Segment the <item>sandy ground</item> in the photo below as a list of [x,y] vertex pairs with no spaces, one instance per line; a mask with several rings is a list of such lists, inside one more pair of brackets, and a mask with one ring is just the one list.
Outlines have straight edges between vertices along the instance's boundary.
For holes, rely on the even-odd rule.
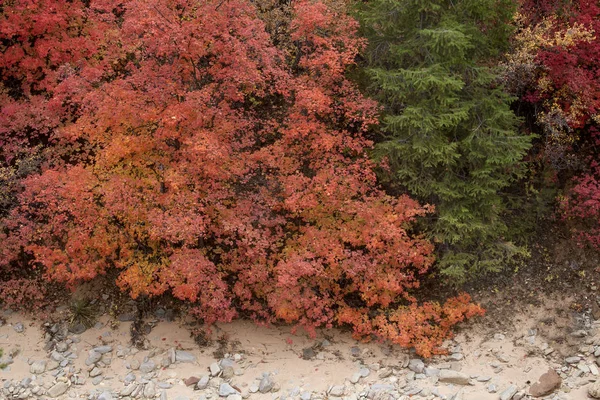
[[[459,386],[436,382],[436,378],[412,379],[411,372],[400,365],[404,359],[417,357],[408,351],[375,342],[368,343],[358,342],[347,333],[336,330],[323,331],[314,339],[302,333],[292,334],[290,327],[261,327],[246,321],[215,325],[212,330],[212,338],[226,337],[230,355],[239,354],[231,384],[244,394],[266,373],[271,373],[280,388],[277,393],[251,394],[250,399],[299,398],[300,392],[311,391],[314,398],[325,398],[331,385],[347,385],[347,394],[365,392],[373,383],[393,384],[409,377],[409,385],[432,389],[449,398],[461,390],[463,400],[497,400],[504,389],[512,384],[524,391],[549,368],[560,369],[565,367],[564,358],[571,352],[577,353],[577,343],[568,346],[552,338],[560,329],[553,330],[552,324],[540,322],[549,318],[548,307],[539,307],[514,316],[516,322],[514,329],[498,332],[489,331],[484,323],[471,324],[462,328],[460,333],[448,345],[453,352],[462,354],[463,359],[454,361],[443,355],[424,361],[428,367],[458,369],[474,378],[472,386]],[[209,347],[200,348],[192,339],[189,328],[181,322],[151,321],[155,326],[147,336],[150,349],[120,357],[114,355],[118,349],[130,349],[130,322],[120,322],[116,328],[110,328],[110,317],[102,316],[96,326],[75,337],[76,343],[71,344],[70,351],[78,355],[72,362],[76,371],[85,376],[90,368],[84,364],[89,350],[96,346],[108,344],[114,348],[111,366],[103,368],[104,380],[95,387],[88,376],[84,385],[73,385],[63,397],[87,397],[92,393],[110,389],[118,393],[124,386],[122,380],[129,373],[132,359],[142,361],[149,356],[158,362],[172,348],[189,351],[197,357],[195,363],[177,363],[165,368],[157,368],[157,381],[172,384],[166,391],[169,399],[200,399],[202,393],[184,385],[183,380],[192,376],[200,377],[209,373],[209,366],[217,360],[213,355],[218,345],[215,340]],[[14,362],[0,372],[2,383],[30,376],[30,365],[33,361],[47,359],[49,352],[44,350],[45,341],[40,322],[25,315],[4,312],[6,322],[0,329],[0,345],[6,355],[15,353]],[[591,374],[572,377],[572,368],[567,367],[559,398],[578,400],[587,398],[587,386],[597,378]],[[349,382],[350,377],[365,366],[371,373],[354,385]],[[323,344],[311,360],[302,359],[303,350],[316,344]],[[55,381],[49,372],[34,378],[41,386],[48,387]],[[390,377],[380,378],[378,370],[386,367],[392,368],[394,372]],[[18,322],[25,324],[25,332],[15,332],[14,325]],[[497,393],[489,393],[487,388],[491,383],[498,387]],[[486,377],[491,379],[486,382],[477,381]],[[547,354],[549,347],[555,350]]]

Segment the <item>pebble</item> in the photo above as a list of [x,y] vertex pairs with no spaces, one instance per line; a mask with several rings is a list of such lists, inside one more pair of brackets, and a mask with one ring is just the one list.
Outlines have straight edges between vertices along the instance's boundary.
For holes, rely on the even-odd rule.
[[175,351],[175,356],[176,362],[187,363],[192,363],[196,361],[196,357],[191,353],[186,351],[178,350]]
[[149,373],[153,371],[156,367],[156,366],[155,362],[151,359],[148,360],[144,362],[139,366],[139,370],[143,373]]
[[270,374],[265,374],[261,379],[259,385],[259,391],[264,394],[270,392],[273,388],[275,383]]
[[416,373],[421,373],[424,371],[425,365],[423,361],[419,359],[411,359],[409,362],[408,367],[410,370]]
[[102,374],[102,372],[99,368],[95,367],[89,372],[89,376],[91,377],[95,377],[98,376]]
[[208,386],[209,380],[209,376],[205,375],[203,375],[197,383],[196,385],[196,389],[199,390],[203,390]]
[[46,361],[42,360],[40,361],[35,361],[30,367],[30,373],[33,374],[41,374],[45,372],[46,368]]
[[565,362],[568,364],[575,364],[579,363],[580,360],[581,362],[581,358],[578,356],[573,356],[565,359]]
[[88,357],[85,362],[86,365],[90,366],[98,362],[102,358],[102,354],[97,352],[93,350],[90,350],[88,354]]
[[230,384],[226,383],[222,383],[219,387],[218,394],[222,397],[226,397],[233,394],[239,394],[237,390],[233,388]]
[[102,346],[94,347],[92,350],[100,354],[104,354],[107,353],[112,352],[113,348],[111,347],[113,346],[106,345]]
[[21,322],[17,322],[13,327],[16,332],[19,333],[23,333],[25,329],[23,324]]
[[52,398],[56,398],[61,395],[65,393],[68,389],[69,387],[67,383],[65,382],[58,382],[48,389],[48,396]]
[[218,375],[221,371],[221,369],[218,363],[215,362],[211,364],[209,368],[211,375],[212,376],[214,377]]
[[503,391],[500,396],[500,400],[508,400],[512,399],[515,394],[517,393],[518,389],[515,385],[511,385]]
[[156,387],[154,382],[152,380],[145,385],[143,392],[143,395],[148,398],[152,398],[156,396]]
[[463,373],[457,371],[449,370],[441,370],[439,376],[440,382],[450,383],[454,384],[463,385],[468,385],[470,380],[469,376]]

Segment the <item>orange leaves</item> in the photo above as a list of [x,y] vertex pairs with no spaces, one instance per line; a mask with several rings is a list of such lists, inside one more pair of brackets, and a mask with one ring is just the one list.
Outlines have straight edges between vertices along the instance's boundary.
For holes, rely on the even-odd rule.
[[[440,316],[446,309],[412,308],[392,321],[384,318],[386,307],[411,298],[408,292],[431,264],[432,245],[408,232],[413,221],[429,211],[407,197],[392,198],[380,190],[366,151],[372,144],[361,135],[377,119],[375,103],[364,98],[344,74],[365,42],[357,36],[357,23],[339,9],[335,10],[318,1],[298,1],[290,10],[285,30],[297,41],[297,54],[275,46],[258,15],[254,1],[128,0],[120,5],[101,0],[88,7],[76,1],[62,22],[70,26],[81,24],[81,32],[61,39],[50,27],[38,34],[71,47],[78,37],[85,49],[76,57],[55,57],[48,76],[48,100],[36,97],[6,103],[0,122],[0,140],[19,138],[11,149],[26,140],[28,130],[46,127],[54,148],[41,174],[25,179],[19,205],[3,223],[0,233],[15,249],[21,244],[50,279],[73,285],[114,269],[118,276],[116,284],[133,297],[168,293],[192,305],[194,314],[208,322],[229,320],[241,312],[265,323],[280,320],[300,324],[310,331],[337,323],[350,323],[359,334],[377,333],[406,345],[414,345],[427,329],[397,332],[399,323],[419,324],[448,320],[451,326],[458,317]],[[29,55],[25,41],[0,57],[0,68],[34,68],[47,59]],[[3,253],[0,262],[4,267],[16,261]],[[37,54],[51,55],[54,49],[42,45]],[[40,83],[32,74],[27,82],[34,86]],[[50,122],[45,116],[60,115]],[[461,311],[462,303],[450,307]]]

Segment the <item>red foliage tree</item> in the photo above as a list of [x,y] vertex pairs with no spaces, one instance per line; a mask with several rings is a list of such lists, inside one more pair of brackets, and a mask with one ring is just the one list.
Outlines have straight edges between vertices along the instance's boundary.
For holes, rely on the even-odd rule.
[[[194,313],[205,321],[229,320],[240,312],[262,321],[282,320],[300,324],[309,330],[338,323],[351,323],[360,334],[374,333],[412,347],[433,331],[439,332],[418,348],[425,355],[438,348],[454,322],[482,311],[463,297],[443,305],[418,306],[408,292],[432,263],[430,243],[408,233],[412,221],[429,210],[406,197],[393,198],[380,191],[365,151],[371,144],[362,136],[367,126],[376,122],[376,105],[362,96],[343,74],[365,42],[356,35],[357,22],[321,2],[297,1],[286,31],[288,47],[276,46],[250,1],[133,0],[116,4],[105,2],[61,2],[62,28],[40,33],[46,40],[61,42],[66,56],[49,65],[36,66],[49,76],[24,73],[19,81],[37,89],[26,93],[43,92],[44,105],[35,105],[31,97],[13,100],[28,107],[52,110],[54,122],[44,124],[55,150],[41,173],[24,177],[17,204],[3,221],[3,233],[7,246],[0,263],[15,266],[18,247],[30,258],[29,265],[43,271],[45,278],[72,286],[113,269],[119,270],[117,284],[134,297],[170,293],[195,305]],[[3,120],[2,141],[28,134]],[[412,305],[387,317],[382,312],[402,299]],[[13,48],[30,38],[14,36]],[[33,13],[44,15],[49,11],[37,8]],[[25,13],[26,3],[15,11]]]

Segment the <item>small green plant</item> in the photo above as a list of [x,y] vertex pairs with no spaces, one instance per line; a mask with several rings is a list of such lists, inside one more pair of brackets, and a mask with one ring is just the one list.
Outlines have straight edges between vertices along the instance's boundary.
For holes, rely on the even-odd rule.
[[[1,362],[0,363],[0,369],[3,369],[7,367],[8,365],[7,363]],[[3,350],[4,352],[3,348],[0,348],[0,359],[3,355]]]
[[96,323],[97,310],[94,304],[93,304],[88,300],[74,300],[70,306],[70,312],[69,323],[70,325],[81,324],[88,328],[92,327]]

